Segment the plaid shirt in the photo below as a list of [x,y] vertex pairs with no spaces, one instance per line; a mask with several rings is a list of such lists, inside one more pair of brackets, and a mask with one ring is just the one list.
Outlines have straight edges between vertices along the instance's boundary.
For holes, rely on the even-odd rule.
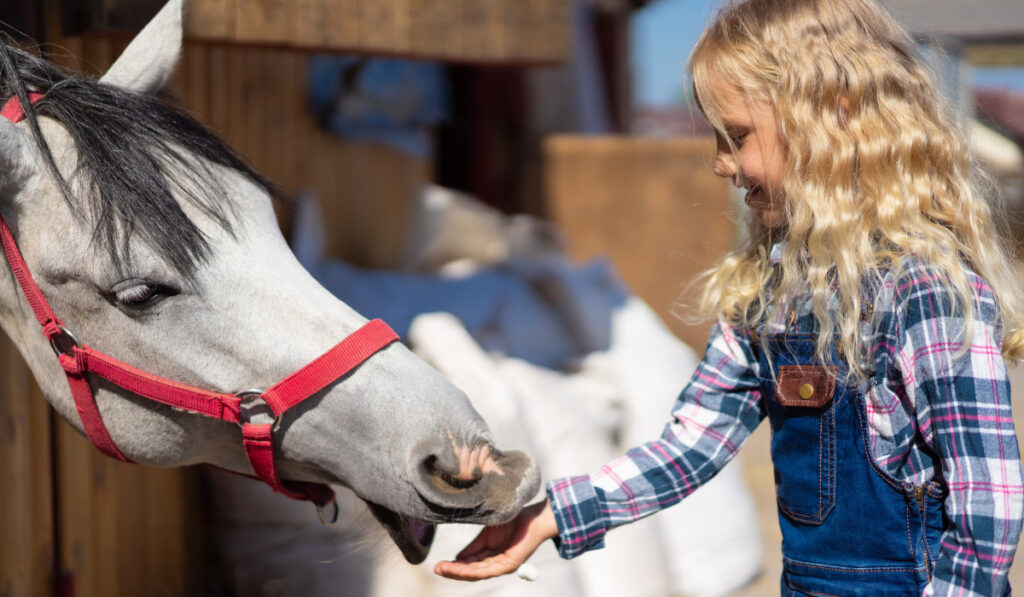
[[[914,487],[934,478],[935,470],[924,450],[937,454],[949,494],[944,505],[949,520],[927,595],[1002,595],[1024,517],[1021,466],[1011,413],[1009,381],[1001,352],[1001,329],[993,293],[984,281],[969,273],[975,293],[970,349],[962,352],[958,332],[963,329],[963,317],[953,311],[951,297],[934,269],[909,261],[899,279],[886,277],[875,300],[875,314],[862,328],[874,373],[864,388],[873,456],[880,469]],[[708,480],[734,456],[766,415],[759,387],[759,364],[750,342],[751,332],[717,324],[712,330],[704,358],[676,402],[661,438],[633,449],[590,475],[558,479],[548,483],[547,492],[559,526],[559,554],[567,559],[602,546],[608,529],[642,518],[678,502]],[[796,330],[813,329],[813,319],[807,305],[796,315]],[[770,320],[771,331],[784,331],[785,323]]]

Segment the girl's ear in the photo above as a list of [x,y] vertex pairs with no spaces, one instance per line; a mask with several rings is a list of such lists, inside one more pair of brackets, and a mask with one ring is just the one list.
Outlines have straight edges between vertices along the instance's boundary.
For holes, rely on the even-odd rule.
[[154,94],[164,86],[178,63],[181,55],[184,0],[170,0],[134,39],[102,78],[101,82],[110,84],[141,93]]

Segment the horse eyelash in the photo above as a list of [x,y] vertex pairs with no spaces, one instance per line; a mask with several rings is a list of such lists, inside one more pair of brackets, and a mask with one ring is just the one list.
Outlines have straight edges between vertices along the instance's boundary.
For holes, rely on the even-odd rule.
[[138,283],[126,288],[119,290],[113,291],[113,298],[118,304],[129,307],[140,307],[149,305],[165,298],[179,294],[179,290],[173,287],[154,282],[139,280]]
[[148,301],[158,294],[158,289],[156,285],[148,283],[143,283],[115,293],[115,297],[119,303],[128,305],[141,304]]

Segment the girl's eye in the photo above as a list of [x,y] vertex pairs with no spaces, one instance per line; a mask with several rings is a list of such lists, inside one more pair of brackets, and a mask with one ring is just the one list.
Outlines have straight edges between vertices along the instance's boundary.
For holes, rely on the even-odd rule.
[[734,145],[739,146],[743,144],[748,137],[748,133],[743,133],[741,134],[734,134],[730,135],[730,140]]
[[177,294],[175,290],[157,283],[140,280],[129,280],[117,285],[113,290],[113,297],[119,305],[136,308],[150,306],[155,304],[164,298]]

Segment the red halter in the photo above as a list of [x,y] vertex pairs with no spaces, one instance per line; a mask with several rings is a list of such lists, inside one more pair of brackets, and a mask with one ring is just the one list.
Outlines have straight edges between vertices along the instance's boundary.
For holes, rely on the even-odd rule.
[[[249,390],[233,394],[226,394],[187,385],[147,373],[81,343],[65,327],[55,314],[32,277],[5,220],[0,215],[0,238],[6,258],[15,277],[65,372],[85,432],[90,441],[105,455],[126,462],[131,462],[119,450],[111,438],[101,417],[87,375],[96,375],[134,394],[180,409],[237,424],[241,427],[244,447],[255,475],[276,491],[294,499],[312,501],[320,508],[334,501],[334,492],[325,484],[282,480],[276,471],[272,434],[284,412],[315,394],[350,372],[383,348],[398,340],[398,336],[381,320],[370,321],[315,360],[266,390]],[[274,423],[256,424],[242,421],[242,402],[256,397],[264,401],[275,417]],[[5,103],[0,114],[16,123],[26,115],[16,95]],[[29,100],[34,103],[43,95],[32,92]]]

